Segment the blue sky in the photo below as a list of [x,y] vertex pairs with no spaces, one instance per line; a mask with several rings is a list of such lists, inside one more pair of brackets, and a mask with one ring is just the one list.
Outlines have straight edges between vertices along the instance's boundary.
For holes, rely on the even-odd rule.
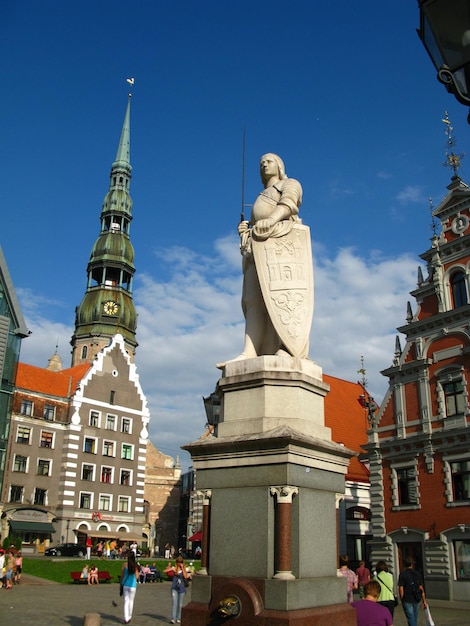
[[241,202],[241,160],[243,131],[246,127],[245,201],[251,203],[261,188],[257,163],[262,153],[276,152],[284,159],[288,175],[301,181],[304,191],[301,218],[311,228],[315,270],[315,308],[310,355],[328,374],[355,381],[363,354],[370,389],[380,400],[388,382],[379,372],[391,364],[397,327],[405,322],[407,294],[415,287],[420,253],[429,248],[430,226],[429,197],[436,206],[445,195],[451,172],[442,166],[445,156],[444,111],[448,110],[457,140],[456,152],[465,152],[468,134],[466,111],[436,80],[435,71],[416,33],[419,20],[418,2],[409,0],[375,4],[367,0],[299,0],[262,2],[258,0],[107,1],[4,0],[0,8],[0,44],[3,85],[1,112],[2,155],[1,166],[3,217],[0,240],[31,335],[23,344],[21,360],[44,367],[58,340],[64,366],[68,366],[75,309],[85,292],[87,259],[99,231],[99,217],[118,143],[128,95],[127,77],[135,77],[131,114],[131,194],[134,204],[131,237],[137,255],[134,297],[139,314],[137,366],[152,414],[151,439],[162,451],[189,462],[179,446],[200,436],[206,421],[201,397],[214,389],[219,373],[214,363],[239,354],[244,326],[240,305],[241,271],[236,232]]

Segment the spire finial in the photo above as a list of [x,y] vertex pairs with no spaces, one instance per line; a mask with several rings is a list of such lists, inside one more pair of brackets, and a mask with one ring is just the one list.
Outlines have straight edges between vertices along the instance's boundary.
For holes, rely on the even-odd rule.
[[454,148],[456,141],[453,136],[453,131],[454,129],[449,119],[447,110],[445,111],[445,115],[442,121],[445,125],[445,133],[447,138],[446,145],[447,145],[446,152],[446,159],[443,165],[452,169],[454,173],[453,178],[458,178],[458,170],[461,165],[461,160],[464,156],[463,153],[458,155],[454,153]]
[[437,237],[437,223],[433,213],[434,209],[432,198],[431,196],[429,199],[429,208],[431,216],[431,222],[430,226],[433,234],[433,238]]
[[366,378],[366,370],[364,366],[364,357],[365,356],[361,355],[361,368],[356,372],[361,374],[362,378],[361,383],[364,388],[368,386],[368,382]]
[[[130,86],[130,88],[132,88],[135,82],[135,81],[134,77],[130,78],[127,78],[126,81]],[[129,91],[128,97],[130,98],[132,97],[132,93],[130,92]]]

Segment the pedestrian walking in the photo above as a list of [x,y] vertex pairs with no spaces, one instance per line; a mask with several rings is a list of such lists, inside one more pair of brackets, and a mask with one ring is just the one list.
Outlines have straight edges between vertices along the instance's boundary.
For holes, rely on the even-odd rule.
[[129,550],[127,561],[127,563],[122,565],[120,583],[123,597],[124,623],[128,624],[132,617],[135,597],[137,585],[137,581],[139,577],[139,572],[134,553]]
[[402,602],[403,610],[407,619],[408,626],[417,626],[418,622],[419,606],[422,601],[422,609],[427,607],[425,592],[422,579],[421,574],[414,569],[414,562],[412,558],[406,557],[402,560],[406,568],[399,574],[398,585],[399,594]]
[[170,572],[173,572],[171,588],[172,605],[171,618],[170,623],[181,623],[181,615],[183,603],[186,591],[186,585],[189,578],[184,564],[184,560],[182,556],[178,556],[175,563],[175,566],[168,565],[164,572],[170,575]]
[[350,604],[353,602],[353,591],[358,588],[358,578],[355,572],[349,568],[349,557],[346,555],[340,555],[340,567],[338,571],[338,575],[345,577],[347,581],[347,599]]

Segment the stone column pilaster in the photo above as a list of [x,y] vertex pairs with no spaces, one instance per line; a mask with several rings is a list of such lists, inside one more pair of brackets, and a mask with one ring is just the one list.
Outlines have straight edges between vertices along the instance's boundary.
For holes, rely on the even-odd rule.
[[202,542],[201,567],[199,571],[199,575],[208,575],[207,567],[208,563],[209,535],[210,500],[212,495],[212,493],[210,489],[197,491],[197,495],[203,498],[202,509],[203,517]]
[[298,488],[290,486],[272,486],[270,489],[270,494],[277,499],[276,516],[276,536],[275,553],[277,566],[277,570],[273,577],[279,579],[293,579],[296,577],[292,574],[291,557],[291,524],[292,502],[293,497],[298,494]]

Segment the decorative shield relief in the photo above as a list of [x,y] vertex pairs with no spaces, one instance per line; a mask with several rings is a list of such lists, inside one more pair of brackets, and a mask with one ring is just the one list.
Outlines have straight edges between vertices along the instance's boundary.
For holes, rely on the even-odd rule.
[[301,358],[308,358],[309,338],[313,315],[314,294],[313,289],[313,266],[309,226],[295,223],[289,233],[278,237],[271,237],[265,241],[252,238],[252,249],[261,290],[268,313],[275,329],[284,345],[292,355]]

